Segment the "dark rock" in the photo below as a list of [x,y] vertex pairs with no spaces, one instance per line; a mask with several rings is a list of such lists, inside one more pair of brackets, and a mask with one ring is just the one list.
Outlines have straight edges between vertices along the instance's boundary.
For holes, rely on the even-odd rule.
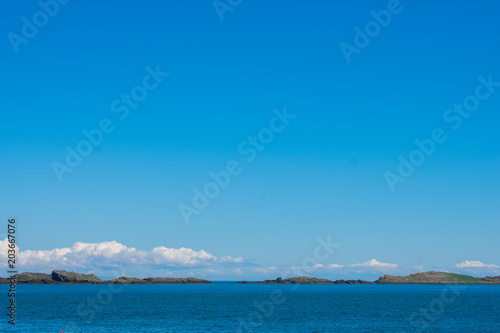
[[366,281],[362,280],[337,280],[333,282],[335,283],[333,284],[374,284],[375,282]]
[[194,278],[163,278],[159,277],[161,278],[147,278],[142,280],[146,282],[146,283],[155,284],[212,284],[212,282],[207,280],[200,279]]
[[333,284],[333,281],[328,280],[326,279],[322,279],[306,277],[298,277],[283,279],[280,277],[275,280],[267,280],[259,282],[249,282],[245,281],[241,282],[237,282],[237,283],[242,284],[249,284],[253,283],[264,284]]
[[58,271],[54,270],[51,276],[53,281],[64,283],[91,284],[100,284],[104,282],[99,278],[93,274],[83,274],[72,272],[62,271]]
[[67,282],[69,281],[69,277],[65,274],[59,271],[53,271],[51,276],[54,281],[63,282]]

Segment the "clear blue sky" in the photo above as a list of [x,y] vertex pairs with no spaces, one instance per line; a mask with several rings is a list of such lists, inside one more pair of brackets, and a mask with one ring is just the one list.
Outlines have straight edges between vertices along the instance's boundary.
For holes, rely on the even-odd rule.
[[[243,257],[244,278],[259,278],[252,268],[300,266],[303,259],[312,255],[319,237],[329,236],[341,246],[323,264],[351,265],[373,259],[405,267],[421,266],[425,269],[449,269],[466,260],[500,265],[497,248],[499,231],[500,157],[500,86],[456,131],[443,118],[445,111],[474,93],[480,76],[500,81],[498,4],[492,0],[473,3],[450,1],[401,1],[402,9],[348,64],[339,46],[343,42],[354,45],[355,27],[364,28],[373,18],[369,13],[387,8],[388,1],[353,1],[340,4],[332,1],[243,1],[220,19],[211,1],[72,1],[59,7],[59,12],[15,53],[7,34],[22,35],[23,17],[30,19],[41,9],[36,2],[3,1],[0,12],[1,42],[1,175],[0,208],[3,220],[15,215],[19,221],[18,239],[21,250],[48,250],[71,247],[75,242],[96,243],[112,241],[147,252],[159,246],[203,250],[218,257]],[[194,187],[201,188],[210,181],[209,172],[223,170],[230,159],[241,162],[242,172],[187,225],[178,210],[179,203],[191,203]],[[391,191],[383,174],[387,171],[397,173],[399,155],[407,157],[416,147],[414,140],[429,138],[434,128],[442,128],[449,137],[406,181]],[[54,160],[64,163],[67,145],[74,148],[85,138],[81,131],[96,128],[103,117],[111,119],[116,129],[60,183],[51,166]],[[269,125],[275,107],[298,116],[249,164],[238,151],[239,144]],[[170,73],[124,121],[111,108],[112,102],[142,82],[149,66]],[[364,271],[352,277],[370,276]]]

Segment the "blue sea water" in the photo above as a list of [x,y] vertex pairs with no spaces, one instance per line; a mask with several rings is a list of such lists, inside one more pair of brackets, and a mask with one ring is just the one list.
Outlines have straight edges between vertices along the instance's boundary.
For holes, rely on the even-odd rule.
[[7,324],[7,285],[2,300],[3,317],[0,327],[1,332],[107,332],[311,332],[500,332],[500,285],[485,286],[473,285],[464,286],[432,285],[239,285],[227,282],[220,282],[212,285],[132,285],[118,286],[96,285],[18,285],[16,297],[16,326]]

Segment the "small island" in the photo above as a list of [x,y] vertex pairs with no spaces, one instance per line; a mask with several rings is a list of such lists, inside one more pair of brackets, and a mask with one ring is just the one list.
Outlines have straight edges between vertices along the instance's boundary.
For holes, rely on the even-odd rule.
[[237,282],[237,284],[333,284],[334,282],[326,279],[322,279],[306,277],[298,277],[283,279],[280,277],[275,280],[267,280],[259,282],[251,282],[247,281]]
[[385,275],[379,278],[375,283],[380,284],[500,284],[500,276],[494,277],[490,277],[476,278],[471,276],[451,273],[431,271],[421,273],[411,274],[407,276],[397,276]]
[[500,276],[477,278],[471,276],[442,272],[431,271],[429,272],[418,273],[405,276],[396,276],[386,275],[382,276],[377,280],[373,282],[361,280],[339,280],[333,281],[325,279],[312,278],[308,277],[299,277],[283,279],[281,277],[274,280],[267,280],[259,282],[249,282],[247,281],[237,282],[237,284],[500,284]]
[[10,284],[14,281],[18,284],[212,284],[213,282],[207,280],[192,278],[148,278],[142,279],[125,277],[121,277],[117,279],[113,279],[108,281],[102,280],[93,274],[84,274],[59,270],[54,270],[51,274],[39,273],[31,273],[27,272],[14,275],[13,279],[9,278],[0,278],[0,284]]
[[236,284],[375,284],[375,282],[372,282],[360,280],[340,280],[332,281],[327,279],[323,279],[307,277],[298,277],[283,279],[280,277],[275,280],[267,280],[259,282],[252,282],[246,281],[236,282]]
[[161,277],[140,279],[131,277],[132,278],[126,277],[120,277],[120,278],[107,281],[108,284],[212,284],[213,282],[206,280],[189,277],[190,278],[163,278]]

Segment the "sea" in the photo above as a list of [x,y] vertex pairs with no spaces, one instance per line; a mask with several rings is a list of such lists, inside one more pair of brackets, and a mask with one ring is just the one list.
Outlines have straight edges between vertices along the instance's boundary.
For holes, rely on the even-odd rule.
[[8,286],[4,284],[1,300],[4,313],[1,317],[0,332],[50,332],[54,333],[99,332],[119,333],[124,332],[354,332],[500,332],[500,285],[288,285],[236,284],[232,282],[218,282],[208,285],[18,285],[16,289],[15,306],[15,325],[9,324],[9,310]]

